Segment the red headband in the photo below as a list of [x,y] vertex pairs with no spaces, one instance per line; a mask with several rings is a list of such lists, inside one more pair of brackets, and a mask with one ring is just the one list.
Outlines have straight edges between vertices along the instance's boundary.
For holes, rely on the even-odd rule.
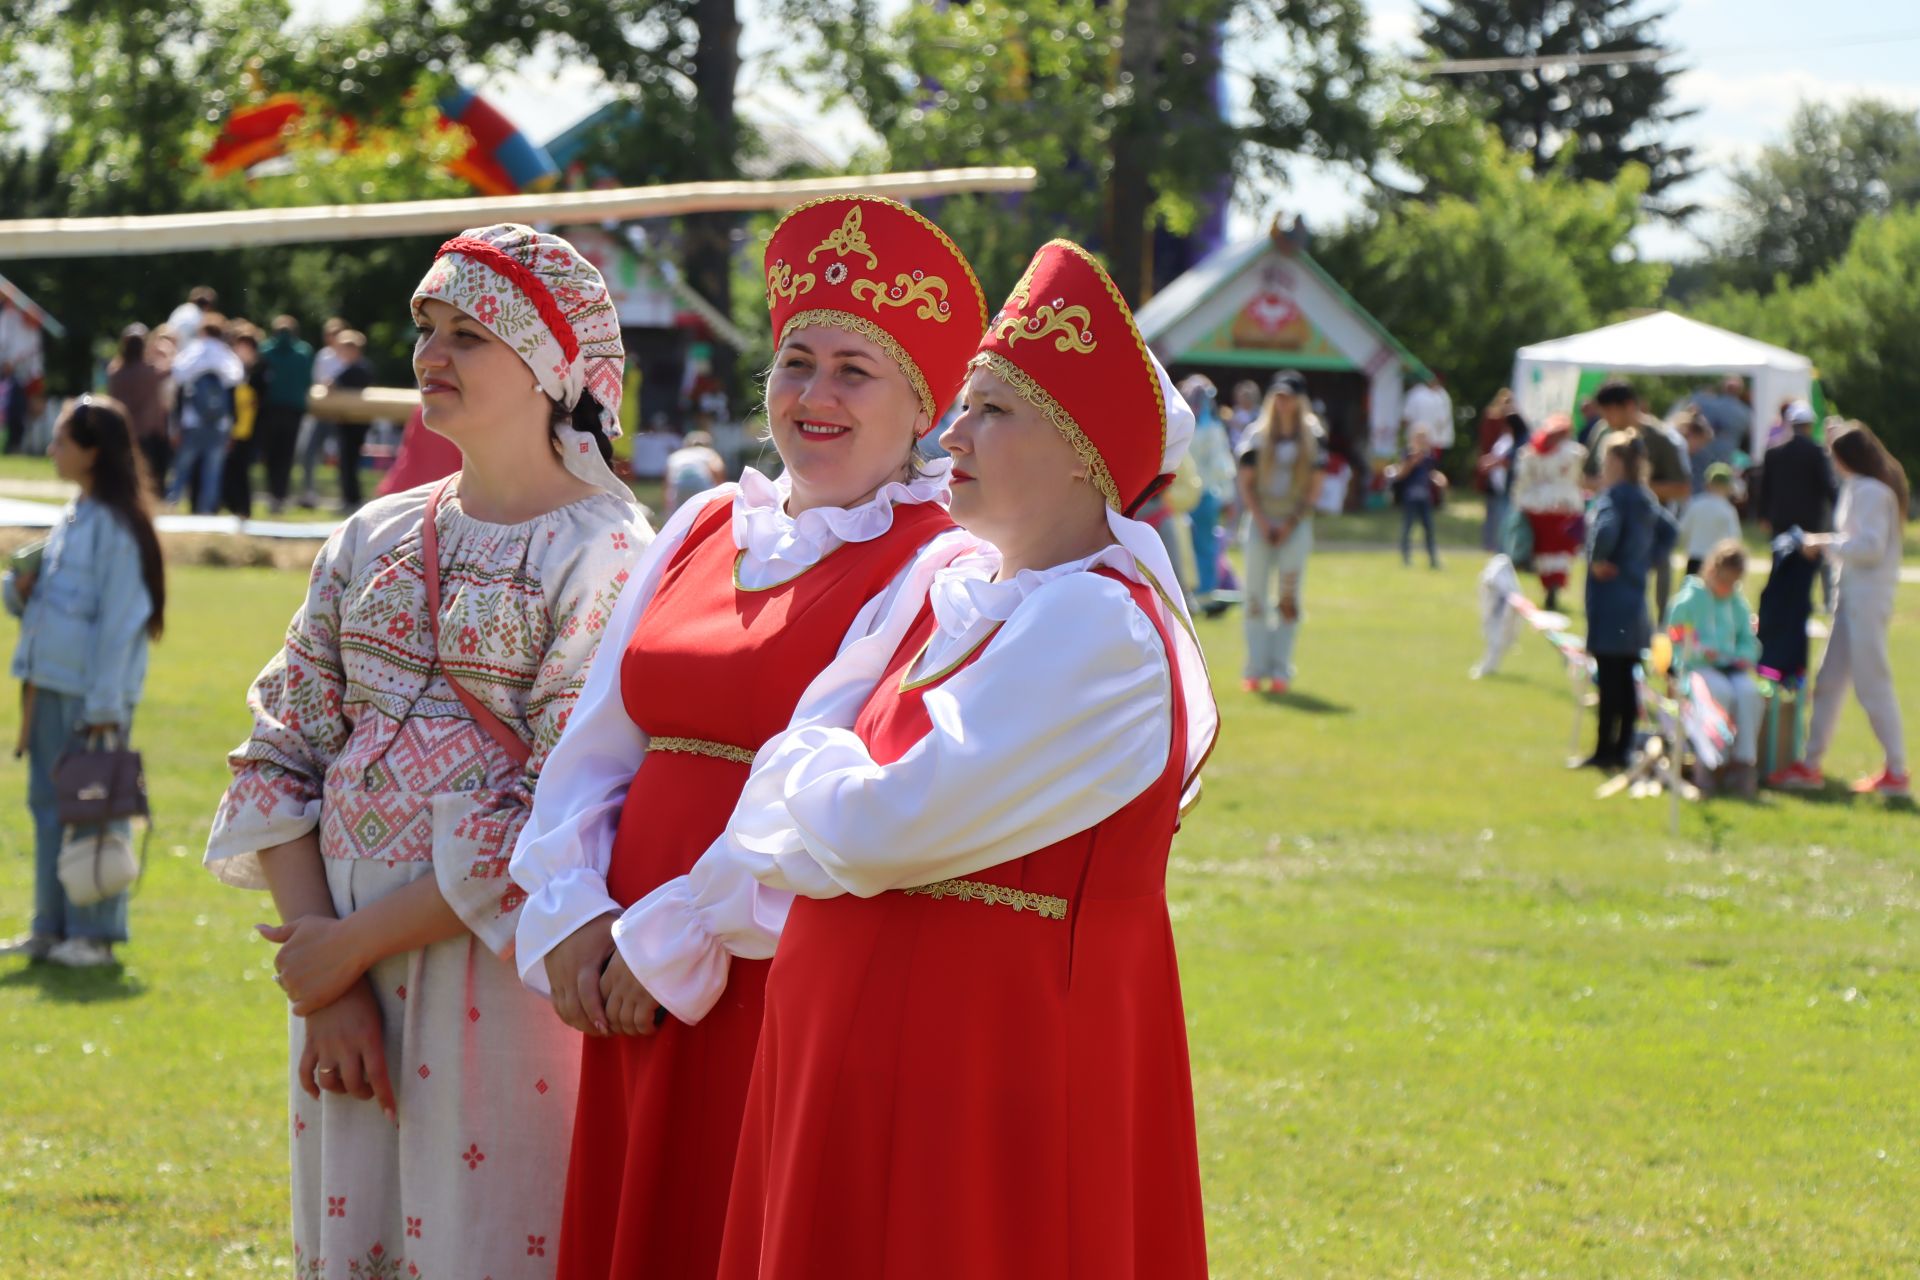
[[548,289],[530,267],[486,241],[474,237],[458,236],[445,242],[436,253],[435,260],[450,253],[458,253],[483,264],[510,281],[531,301],[570,363],[578,358],[580,349],[578,336]]

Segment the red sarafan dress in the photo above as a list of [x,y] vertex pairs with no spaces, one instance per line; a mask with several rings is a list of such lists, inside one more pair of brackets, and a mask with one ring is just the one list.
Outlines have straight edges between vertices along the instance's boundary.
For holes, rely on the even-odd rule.
[[[742,1135],[719,1276],[731,1280],[1197,1280],[1207,1275],[1189,1060],[1164,877],[1187,765],[1185,716],[1174,714],[1170,755],[1156,782],[1104,821],[1037,851],[964,879],[876,895],[795,899],[765,987],[766,1016]],[[892,764],[930,732],[926,696],[989,650],[992,637],[947,671],[919,683],[906,678],[936,627],[932,606],[925,607],[853,728],[877,764]],[[1124,585],[1172,654],[1173,645],[1148,587],[1101,570]],[[1179,663],[1171,663],[1172,707],[1182,707]]]
[[[620,659],[620,694],[629,717],[649,736],[648,750],[625,798],[606,882],[611,897],[624,908],[685,871],[722,831],[745,782],[755,749],[787,725],[804,688],[834,657],[860,609],[883,590],[927,542],[952,525],[943,508],[931,503],[896,506],[889,531],[869,541],[844,544],[792,579],[757,591],[740,585],[735,570],[740,553],[729,534],[732,503],[715,502],[697,518],[661,579]],[[668,1018],[652,1036],[586,1039],[560,1247],[559,1276],[575,1280],[635,1277],[707,1280],[714,1274],[742,1109],[762,1019],[763,961],[734,961],[721,1001],[695,1026]]]

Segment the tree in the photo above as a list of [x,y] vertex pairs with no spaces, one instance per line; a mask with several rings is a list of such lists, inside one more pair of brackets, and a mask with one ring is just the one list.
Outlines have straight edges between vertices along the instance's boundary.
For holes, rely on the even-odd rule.
[[1805,283],[1844,255],[1859,223],[1903,204],[1920,201],[1920,113],[1877,99],[1858,99],[1839,107],[1804,102],[1796,111],[1783,140],[1764,148],[1750,164],[1736,165],[1731,176],[1736,193],[1729,232],[1716,248],[1724,277],[1738,287],[1767,289],[1778,275],[1791,284]]
[[1882,214],[1869,214],[1856,225],[1850,245],[1840,258],[1803,285],[1782,288],[1768,294],[1742,290],[1728,291],[1701,304],[1694,311],[1703,319],[1807,354],[1813,362],[1838,409],[1871,425],[1912,474],[1920,474],[1920,425],[1912,411],[1920,399],[1920,363],[1911,358],[1915,334],[1920,332],[1920,207],[1910,205]]
[[1672,81],[1679,69],[1666,60],[1670,52],[1657,30],[1663,15],[1641,13],[1641,0],[1421,0],[1420,36],[1437,59],[1460,60],[1582,54],[1661,55],[1658,59],[1575,66],[1559,64],[1534,70],[1487,70],[1448,77],[1474,101],[1510,147],[1528,156],[1533,170],[1543,173],[1557,158],[1568,157],[1575,178],[1610,182],[1631,163],[1648,172],[1647,191],[1656,211],[1681,219],[1695,208],[1661,203],[1662,193],[1693,176],[1691,147],[1670,145],[1664,138],[1674,124],[1696,113],[1671,106]]
[[[860,157],[861,164],[902,168],[1027,163],[1040,171],[1040,185],[1025,198],[951,197],[938,204],[938,220],[965,247],[991,296],[1010,288],[1034,248],[1053,235],[1070,235],[1105,253],[1120,287],[1137,305],[1152,292],[1151,237],[1156,226],[1183,233],[1194,225],[1207,197],[1222,193],[1233,175],[1282,180],[1294,155],[1353,161],[1366,156],[1372,129],[1362,100],[1373,71],[1363,43],[1366,11],[1358,0],[1123,0],[984,0],[946,5],[915,4],[888,21],[876,0],[783,0],[779,15],[793,30],[814,32],[797,73],[799,82],[857,105],[884,143],[884,154]],[[1217,97],[1228,48],[1247,51],[1242,109],[1226,109]]]
[[[1557,167],[1540,176],[1529,172],[1528,157],[1507,149],[1490,125],[1470,126],[1442,107],[1435,119],[1446,127],[1430,142],[1444,163],[1439,185],[1450,189],[1425,199],[1381,198],[1359,222],[1315,246],[1318,259],[1391,331],[1448,380],[1462,402],[1486,399],[1509,380],[1515,349],[1530,342],[1583,330],[1656,302],[1665,278],[1664,265],[1640,261],[1630,239],[1640,219],[1646,175],[1634,164],[1608,182],[1573,178]],[[1403,162],[1417,153],[1402,146]]]
[[[0,55],[0,83],[13,103],[30,102],[45,125],[44,137],[14,140],[0,155],[0,194],[9,213],[56,217],[409,198],[464,193],[443,163],[467,143],[463,133],[438,129],[433,103],[446,78],[413,60],[393,60],[376,11],[367,21],[285,33],[289,10],[284,0],[224,0],[208,5],[161,5],[138,0],[94,0],[76,5],[20,5]],[[425,269],[432,239],[360,241],[351,248],[281,247],[116,260],[58,259],[8,264],[8,276],[67,323],[72,336],[49,349],[50,371],[56,386],[85,387],[99,346],[129,320],[159,321],[198,283],[214,285],[228,310],[262,322],[281,309],[313,319],[330,312],[346,313],[370,331],[375,358],[405,349],[406,304],[395,292]],[[213,179],[199,161],[232,107],[275,90],[308,93],[316,105],[290,137],[281,172],[272,177]],[[353,119],[352,147],[346,146],[346,118]]]
[[[629,182],[721,180],[739,176],[743,146],[735,103],[740,64],[740,26],[735,0],[571,0],[547,4],[536,15],[520,0],[450,0],[445,5],[421,6],[411,0],[382,0],[389,10],[409,14],[433,32],[426,44],[435,58],[451,63],[512,60],[548,48],[570,63],[593,66],[636,110],[629,115],[637,127],[623,131],[620,149],[631,166],[617,176]],[[683,217],[682,267],[691,286],[723,313],[732,313],[732,249],[740,218],[737,213],[717,212]],[[724,380],[732,379],[732,349],[716,344],[716,373]]]

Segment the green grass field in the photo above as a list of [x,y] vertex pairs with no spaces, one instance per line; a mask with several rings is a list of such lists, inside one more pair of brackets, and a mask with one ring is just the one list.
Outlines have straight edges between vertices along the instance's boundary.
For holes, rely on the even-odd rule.
[[[1883,1277],[1920,1270],[1920,1231],[1907,1216],[1920,1194],[1920,947],[1919,820],[1910,812],[1833,795],[1687,807],[1678,839],[1667,836],[1665,801],[1594,800],[1592,775],[1565,773],[1569,694],[1544,643],[1524,637],[1504,675],[1474,684],[1464,677],[1479,648],[1472,553],[1457,548],[1439,575],[1362,552],[1322,554],[1311,566],[1298,693],[1275,701],[1238,692],[1239,618],[1203,623],[1226,721],[1204,799],[1177,842],[1170,883],[1187,997],[1214,1275],[1222,1277]],[[160,823],[122,972],[81,974],[0,963],[0,1277],[199,1277],[285,1274],[284,1007],[251,924],[270,910],[264,898],[219,887],[197,865],[228,747],[244,734],[243,686],[273,649],[304,580],[292,571],[180,569],[139,728]],[[30,879],[23,767],[0,761],[0,891],[9,929],[25,926]],[[1904,588],[1894,642],[1912,716],[1920,653],[1920,589]],[[1879,764],[1856,708],[1829,762],[1844,777]]]

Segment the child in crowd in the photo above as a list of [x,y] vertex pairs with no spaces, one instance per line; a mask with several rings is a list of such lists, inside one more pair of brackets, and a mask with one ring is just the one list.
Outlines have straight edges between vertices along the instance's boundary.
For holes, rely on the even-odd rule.
[[1604,487],[1593,508],[1587,526],[1589,568],[1584,592],[1589,629],[1587,647],[1596,664],[1600,698],[1598,734],[1595,751],[1581,766],[1614,770],[1626,767],[1639,711],[1633,669],[1652,634],[1647,605],[1647,578],[1657,560],[1670,555],[1677,531],[1674,521],[1656,502],[1643,481],[1644,455],[1635,440],[1622,433],[1605,445],[1601,474]]
[[1717,461],[1706,468],[1705,489],[1690,500],[1680,521],[1679,538],[1687,556],[1686,573],[1689,577],[1698,575],[1707,556],[1727,540],[1739,541],[1741,529],[1739,515],[1732,503],[1733,477],[1732,467]]
[[1417,520],[1423,528],[1425,547],[1430,567],[1437,570],[1441,567],[1437,552],[1434,513],[1442,498],[1447,482],[1441,470],[1439,452],[1432,447],[1430,436],[1424,428],[1415,428],[1411,433],[1406,455],[1388,476],[1402,507],[1401,551],[1404,564],[1412,565],[1411,542],[1413,525]]
[[1758,792],[1757,749],[1763,702],[1752,672],[1761,652],[1751,612],[1740,588],[1746,569],[1746,553],[1736,536],[1717,543],[1689,575],[1669,606],[1666,627],[1680,633],[1676,648],[1677,668],[1684,677],[1700,674],[1715,702],[1731,714],[1736,734],[1729,753],[1731,763],[1709,776],[1703,770],[1696,780],[1703,792],[1729,789],[1751,800]]

